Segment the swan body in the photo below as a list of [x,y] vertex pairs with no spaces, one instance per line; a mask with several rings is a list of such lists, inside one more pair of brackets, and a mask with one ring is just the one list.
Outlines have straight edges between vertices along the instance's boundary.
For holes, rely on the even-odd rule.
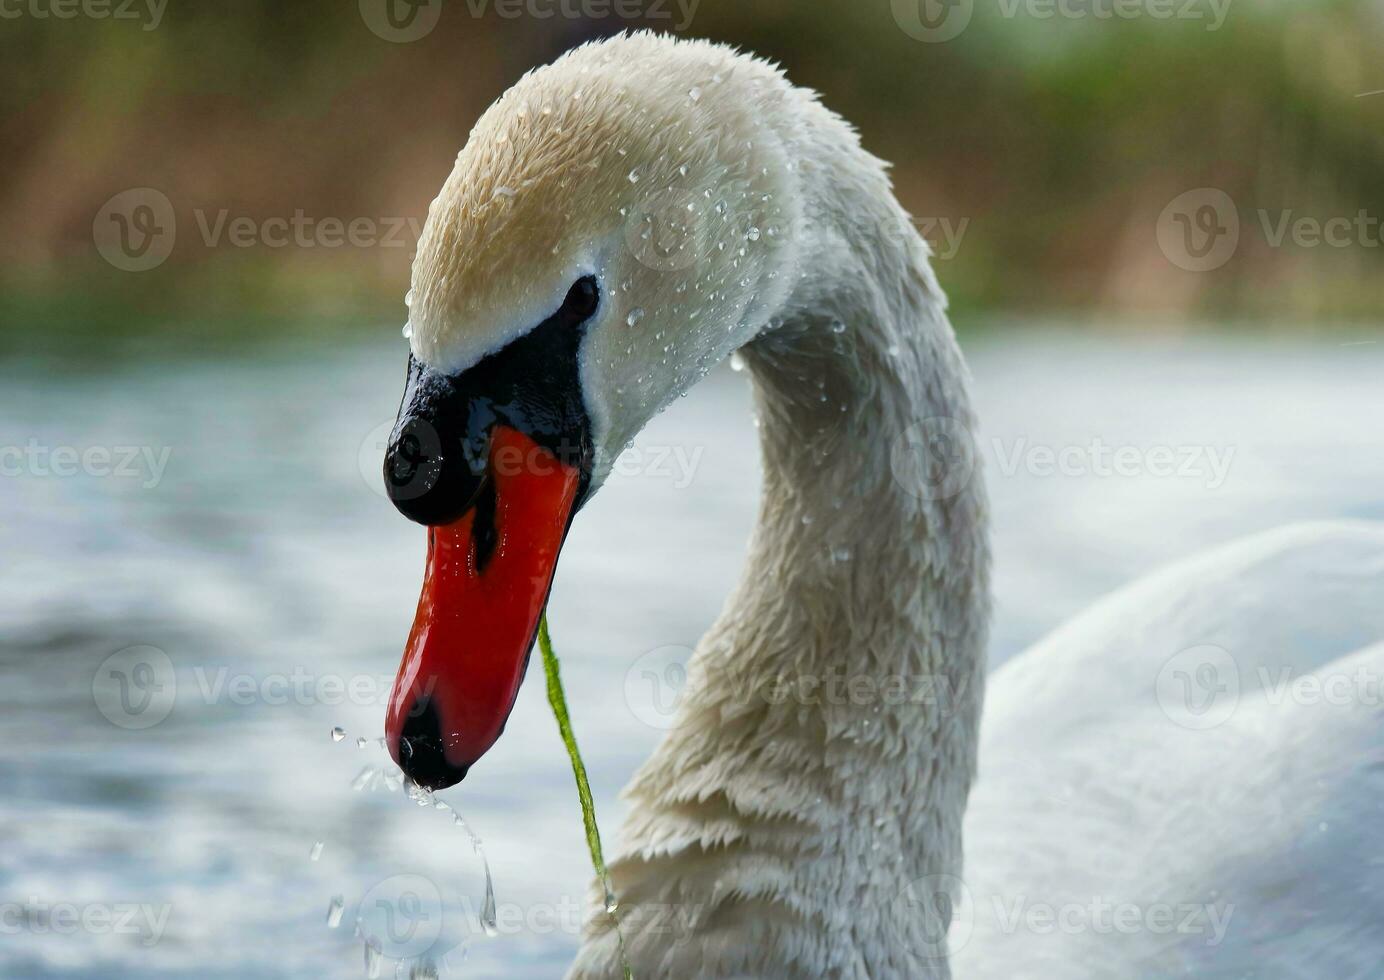
[[[1377,849],[1384,808],[1384,572],[1384,526],[1343,523],[1290,526],[1231,543],[1154,573],[1101,601],[1001,668],[991,680],[980,747],[981,773],[966,818],[966,921],[953,924],[952,942],[958,978],[1373,977],[1384,960],[1384,866]],[[1068,915],[1069,926],[1014,927],[1034,909]],[[1116,907],[1128,918],[1124,929],[1111,927]]]
[[[1171,805],[1188,773],[1225,774],[1252,731],[1284,741],[1292,722],[1244,711],[1203,761],[1191,735],[1168,734],[1148,708],[1150,667],[1189,642],[1247,644],[1255,633],[1233,634],[1267,600],[1252,588],[1216,599],[1216,568],[1270,585],[1274,554],[1316,556],[1321,578],[1291,584],[1326,590],[1334,558],[1354,556],[1349,590],[1375,585],[1381,542],[1363,532],[1331,532],[1322,550],[1291,546],[1222,556],[1126,593],[1044,642],[997,677],[984,738],[979,734],[990,594],[986,499],[970,448],[976,432],[966,373],[923,242],[892,194],[883,163],[863,151],[852,128],[768,64],[717,45],[636,33],[582,47],[522,79],[481,117],[431,209],[415,262],[410,323],[413,357],[439,370],[462,373],[512,342],[559,305],[573,280],[590,275],[600,284],[601,304],[580,339],[578,372],[594,450],[592,490],[644,423],[737,349],[752,371],[763,458],[763,496],[744,574],[689,664],[689,684],[671,731],[626,790],[632,807],[611,869],[618,913],[593,915],[571,979],[619,977],[623,954],[637,978],[949,978],[949,926],[961,976],[1139,976],[1131,964],[1165,952],[1134,943],[1034,941],[972,911],[1020,881],[1036,895],[1066,895],[1097,881],[1088,846],[1125,862],[1113,881],[1135,881],[1144,867],[1123,839],[1137,830],[1161,859],[1176,843],[1153,841],[1158,822],[1222,820],[1209,786],[1197,811]],[[1357,722],[1322,722],[1294,780],[1327,775],[1333,738],[1345,739],[1340,767],[1359,766],[1367,739]],[[1158,873],[1180,895],[1215,886],[1218,865],[1164,862]],[[1247,819],[1271,805],[1267,771],[1247,772],[1238,801]],[[1361,628],[1337,652],[1380,636],[1376,613],[1359,606]],[[962,831],[979,751],[983,777],[967,824],[969,861],[963,864]],[[1163,737],[1178,739],[1185,767],[1169,773]],[[1253,845],[1227,825],[1241,860],[1252,863]],[[1261,901],[1291,909],[1266,876]],[[1294,801],[1296,827],[1310,808],[1307,794]],[[1273,846],[1291,854],[1287,824]],[[1264,764],[1278,742],[1255,743]]]

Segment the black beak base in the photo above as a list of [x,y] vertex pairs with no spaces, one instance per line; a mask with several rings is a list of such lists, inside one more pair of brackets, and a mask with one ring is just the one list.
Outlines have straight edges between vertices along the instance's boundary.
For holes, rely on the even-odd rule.
[[585,496],[593,457],[589,420],[581,393],[578,353],[595,281],[589,276],[575,284],[561,308],[532,330],[456,376],[439,373],[410,356],[405,392],[385,456],[384,479],[389,499],[406,518],[425,525],[440,526],[456,520],[475,503],[485,485],[491,430],[499,422],[521,431],[569,465],[580,466],[583,475],[579,501]]

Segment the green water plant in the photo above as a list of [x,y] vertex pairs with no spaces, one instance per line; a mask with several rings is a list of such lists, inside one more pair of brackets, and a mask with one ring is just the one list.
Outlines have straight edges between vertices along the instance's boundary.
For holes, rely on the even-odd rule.
[[618,916],[618,901],[612,887],[609,872],[604,859],[593,799],[585,767],[574,734],[560,673],[559,661],[553,649],[549,627],[545,611],[540,620],[538,638],[545,671],[547,694],[562,740],[567,751],[576,784],[582,815],[586,840],[593,867],[601,884],[605,911],[611,918],[616,931],[625,980],[633,980],[625,949]]

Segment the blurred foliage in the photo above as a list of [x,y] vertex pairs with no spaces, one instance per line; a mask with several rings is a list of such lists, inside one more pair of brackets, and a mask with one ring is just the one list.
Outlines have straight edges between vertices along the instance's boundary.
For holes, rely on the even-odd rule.
[[[898,26],[890,0],[700,0],[687,34],[727,41],[775,60],[858,126],[868,149],[893,162],[898,196],[914,215],[965,229],[954,257],[939,259],[939,271],[961,315],[994,314],[1175,323],[1206,319],[1271,322],[1375,321],[1384,310],[1381,247],[1270,247],[1258,211],[1316,217],[1384,215],[1384,95],[1360,96],[1384,87],[1384,3],[1354,0],[1231,0],[1223,27],[1208,31],[1208,19],[1033,17],[1022,0],[973,0],[973,19],[962,35],[945,43],[920,43]],[[411,247],[321,248],[207,245],[194,218],[294,216],[420,220],[477,115],[519,75],[577,42],[640,24],[621,20],[475,16],[477,0],[447,0],[435,31],[410,44],[387,43],[368,30],[354,1],[196,5],[171,0],[159,21],[38,16],[53,0],[26,0],[0,29],[0,311],[13,329],[92,334],[154,327],[213,337],[252,323],[361,323],[401,320]],[[1214,273],[1186,272],[1161,255],[1154,231],[1160,212],[1178,193],[1198,187],[1220,187],[1239,205],[1243,228],[1237,254]],[[111,195],[132,187],[155,187],[173,202],[180,234],[169,260],[148,272],[123,272],[102,261],[93,244],[92,219]],[[1066,0],[1067,9],[1108,8],[1114,0]],[[1208,0],[1174,0],[1173,9],[1210,11]]]

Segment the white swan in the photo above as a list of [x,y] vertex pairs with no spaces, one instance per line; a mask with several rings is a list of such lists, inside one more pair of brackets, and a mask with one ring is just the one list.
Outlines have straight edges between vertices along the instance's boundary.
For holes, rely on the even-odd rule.
[[[974,428],[965,372],[922,241],[893,197],[882,163],[862,150],[850,127],[769,65],[719,46],[637,34],[582,47],[520,81],[482,116],[431,210],[413,270],[410,383],[385,466],[393,498],[407,515],[431,525],[429,577],[389,713],[390,750],[415,779],[438,787],[459,780],[504,728],[569,518],[641,426],[723,358],[740,349],[753,373],[764,463],[763,501],[744,576],[696,653],[676,725],[627,789],[633,806],[612,870],[626,955],[636,978],[922,978],[951,976],[946,928],[961,977],[1284,975],[1290,963],[1331,963],[1336,977],[1380,956],[1378,858],[1367,849],[1378,800],[1377,708],[1348,695],[1349,709],[1280,709],[1258,703],[1245,674],[1264,664],[1312,670],[1384,636],[1384,614],[1372,600],[1384,578],[1384,533],[1338,527],[1259,539],[1132,587],[1033,649],[995,679],[984,734],[979,732],[989,599],[985,496],[967,451]],[[1208,681],[1203,699],[1222,693],[1220,647],[1239,671],[1239,709],[1214,728],[1170,699],[1178,683]],[[621,955],[609,915],[595,916],[570,977],[619,977]],[[1160,903],[1216,908],[1214,937],[1162,932]],[[982,777],[970,809],[965,867],[961,834],[979,751]],[[1114,933],[1099,920],[1102,900],[1121,908]],[[1384,658],[1378,647],[1349,662],[1371,668]],[[1067,921],[1043,930],[1045,907]],[[1256,974],[1263,948],[1276,962]]]

